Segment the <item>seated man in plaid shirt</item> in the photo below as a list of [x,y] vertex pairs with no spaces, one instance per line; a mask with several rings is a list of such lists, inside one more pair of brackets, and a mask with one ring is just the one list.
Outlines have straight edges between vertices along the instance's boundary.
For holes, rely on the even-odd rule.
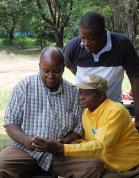
[[[91,174],[97,173],[96,178],[100,177],[103,171],[103,167],[97,160],[95,163],[94,159],[82,158],[79,159],[75,158],[71,158],[61,157],[61,161],[53,160],[53,157],[51,153],[40,151],[36,151],[34,145],[37,139],[42,138],[48,140],[50,139],[56,141],[64,143],[70,143],[75,140],[80,138],[82,131],[82,129],[80,121],[82,113],[81,109],[79,105],[78,90],[66,81],[61,78],[64,70],[64,58],[61,49],[54,47],[48,47],[43,50],[40,56],[39,68],[40,70],[39,74],[34,75],[26,78],[17,84],[14,89],[9,102],[5,115],[5,127],[8,134],[12,140],[7,145],[0,153],[0,178],[19,178],[29,174],[32,175],[40,171],[50,171],[53,164],[56,168],[61,166],[61,172],[63,167],[70,164],[79,165],[80,170],[82,170],[78,176],[79,171],[73,167],[72,171],[67,168],[66,172],[61,174],[71,178],[71,173],[76,178],[82,177],[91,178]],[[89,175],[88,172],[89,167],[90,168]]]

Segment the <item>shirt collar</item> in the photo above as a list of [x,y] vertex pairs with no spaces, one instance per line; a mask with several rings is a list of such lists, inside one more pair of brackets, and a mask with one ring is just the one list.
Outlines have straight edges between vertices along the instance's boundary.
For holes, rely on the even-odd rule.
[[88,109],[87,108],[88,113],[91,117],[91,119],[94,118],[96,119],[100,117],[100,116],[103,112],[105,107],[106,104],[107,106],[108,98],[106,98],[98,108],[93,111],[93,112]]
[[[104,53],[105,52],[110,51],[112,48],[112,44],[110,31],[107,30],[107,40],[106,44],[97,54],[93,53],[92,54],[94,58],[94,61],[96,62],[100,61],[99,60],[100,55]],[[84,46],[82,42],[80,44],[81,49],[82,48],[84,47]]]

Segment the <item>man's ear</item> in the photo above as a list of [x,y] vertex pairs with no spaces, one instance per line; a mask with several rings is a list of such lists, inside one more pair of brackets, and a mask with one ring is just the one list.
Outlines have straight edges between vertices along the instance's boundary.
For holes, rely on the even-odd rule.
[[102,101],[106,98],[106,94],[103,93],[100,98],[101,102]]

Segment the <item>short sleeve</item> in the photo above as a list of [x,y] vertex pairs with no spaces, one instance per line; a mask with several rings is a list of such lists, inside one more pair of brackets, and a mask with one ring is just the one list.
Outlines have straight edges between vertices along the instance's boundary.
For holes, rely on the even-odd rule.
[[5,126],[9,124],[14,124],[21,125],[22,121],[23,113],[24,97],[22,88],[19,83],[13,90],[12,94],[9,101],[5,114]]

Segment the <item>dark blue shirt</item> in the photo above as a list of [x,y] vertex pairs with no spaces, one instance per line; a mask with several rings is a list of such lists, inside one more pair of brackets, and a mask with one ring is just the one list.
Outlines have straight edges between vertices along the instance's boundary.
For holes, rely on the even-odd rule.
[[75,38],[68,43],[64,49],[65,65],[69,68],[73,68],[77,67],[76,79],[76,83],[78,83],[78,78],[84,77],[85,75],[96,74],[94,75],[99,75],[107,79],[108,83],[108,93],[107,91],[108,97],[109,97],[114,100],[119,101],[121,100],[121,88],[122,82],[124,75],[124,70],[126,70],[127,75],[130,76],[139,76],[139,58],[135,49],[130,40],[125,36],[121,34],[117,33],[113,33],[111,32],[112,49],[109,51],[107,51],[100,55],[99,60],[98,62],[94,61],[94,59],[93,55],[87,52],[85,48],[80,45],[81,43],[81,39],[79,36]]

